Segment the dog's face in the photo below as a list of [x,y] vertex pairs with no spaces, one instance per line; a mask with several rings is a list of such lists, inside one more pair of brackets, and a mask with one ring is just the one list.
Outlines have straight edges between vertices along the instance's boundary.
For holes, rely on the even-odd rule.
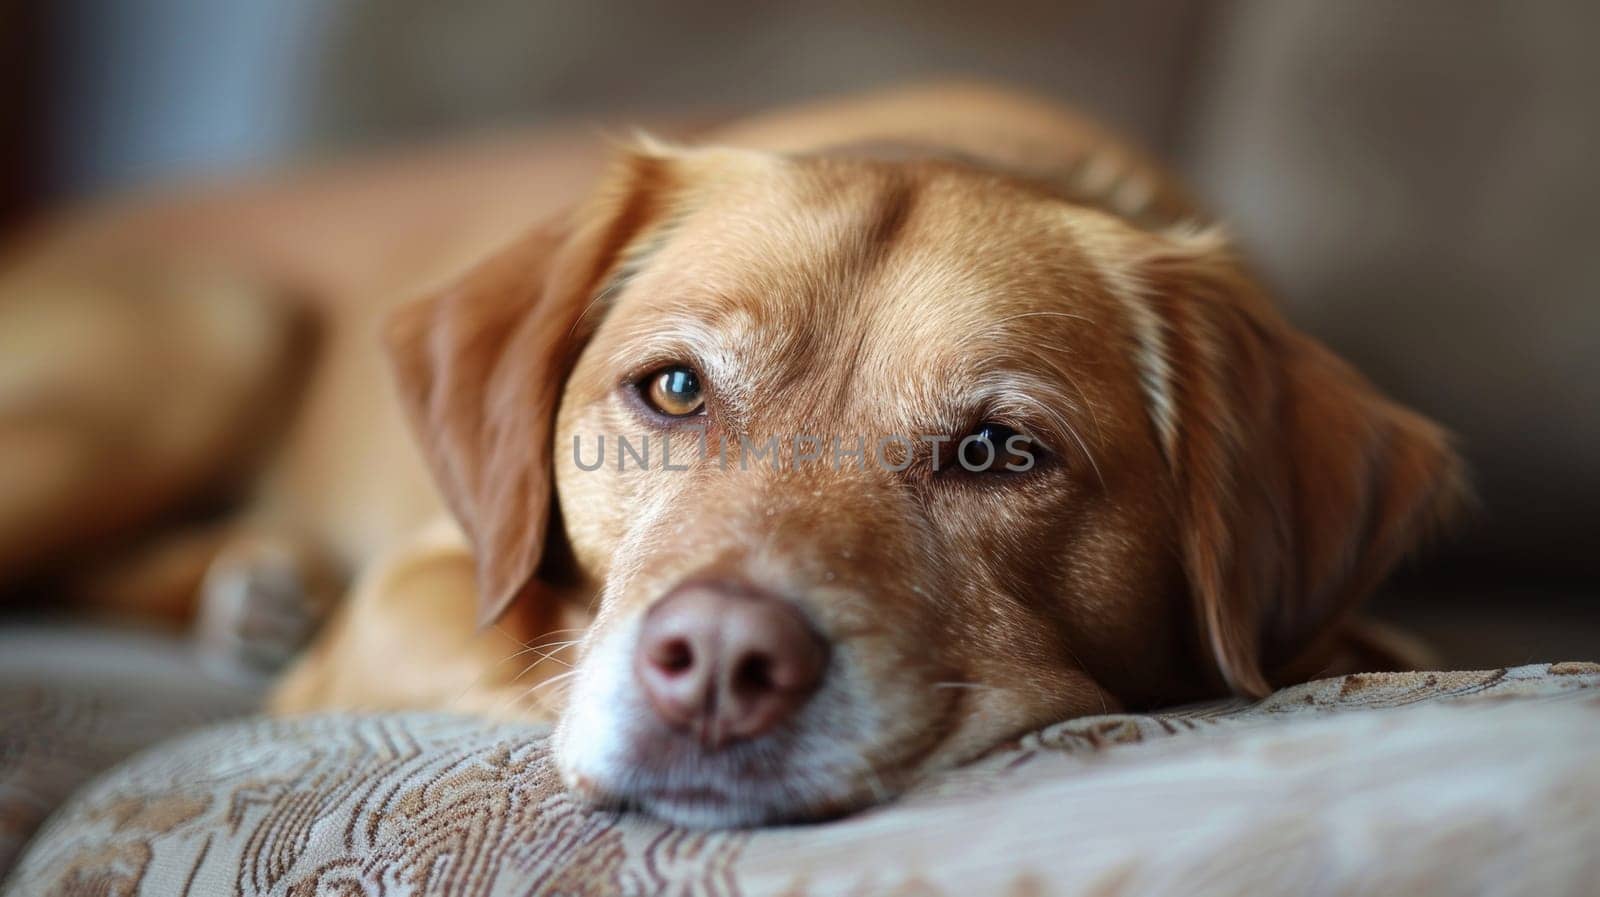
[[1361,379],[1278,318],[1213,237],[1148,233],[995,173],[949,164],[696,151],[635,154],[575,218],[529,236],[446,293],[400,313],[392,335],[403,392],[448,499],[475,542],[487,618],[512,601],[550,600],[556,571],[595,603],[555,737],[558,762],[572,790],[594,803],[631,804],[691,825],[747,824],[836,813],[885,796],[1020,732],[1061,718],[1233,690],[1251,694],[1315,659],[1323,637],[1450,501],[1456,464],[1438,430],[1377,396]]

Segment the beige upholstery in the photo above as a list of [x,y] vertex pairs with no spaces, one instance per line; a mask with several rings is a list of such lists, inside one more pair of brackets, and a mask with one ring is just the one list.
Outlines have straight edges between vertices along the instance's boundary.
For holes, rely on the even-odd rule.
[[1482,673],[1359,674],[1288,689],[1254,705],[1224,702],[1155,715],[1086,718],[1052,726],[926,785],[893,804],[830,823],[739,832],[683,832],[639,816],[586,812],[566,798],[551,767],[542,730],[442,716],[319,717],[229,725],[152,749],[82,791],[40,832],[8,883],[7,897],[62,894],[277,895],[771,894],[775,895],[968,894],[1421,894],[1589,895],[1600,878],[1600,769],[1593,756],[1600,730],[1600,664],[1556,664]]
[[87,780],[144,747],[213,721],[252,712],[259,703],[259,688],[247,682],[230,680],[203,667],[180,639],[157,634],[121,633],[106,629],[10,625],[0,630],[0,880],[44,818]]

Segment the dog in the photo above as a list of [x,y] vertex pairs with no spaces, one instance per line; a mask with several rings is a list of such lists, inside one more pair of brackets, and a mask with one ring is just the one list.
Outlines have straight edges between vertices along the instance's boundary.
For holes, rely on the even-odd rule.
[[[555,762],[572,794],[596,806],[636,807],[686,826],[737,826],[828,817],[878,801],[1035,727],[1065,718],[1232,694],[1253,697],[1355,661],[1393,664],[1354,613],[1392,567],[1458,509],[1465,493],[1463,469],[1445,430],[1391,400],[1281,315],[1223,234],[1170,175],[1128,143],[1053,103],[994,88],[946,84],[813,104],[670,139],[638,138],[598,177],[562,177],[560,209],[423,296],[384,314],[384,349],[399,401],[389,405],[370,366],[339,377],[340,340],[378,321],[381,261],[408,250],[411,273],[461,263],[529,210],[495,201],[497,222],[445,247],[371,239],[365,270],[314,311],[339,320],[330,369],[312,374],[306,416],[269,480],[316,484],[275,506],[304,533],[331,504],[362,573],[330,624],[275,690],[274,712],[424,707],[554,721]],[[249,561],[208,573],[216,594],[251,578]],[[419,452],[394,464],[398,415]]]

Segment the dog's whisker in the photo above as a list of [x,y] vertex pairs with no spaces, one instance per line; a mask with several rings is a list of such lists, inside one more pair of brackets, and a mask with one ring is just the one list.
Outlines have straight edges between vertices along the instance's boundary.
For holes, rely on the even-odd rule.
[[525,704],[540,692],[558,683],[568,683],[574,676],[578,675],[578,670],[574,669],[558,674],[545,679],[537,681],[521,691],[515,692],[506,704]]
[[555,656],[565,649],[580,643],[582,639],[574,639],[528,646],[511,654],[486,668],[470,683],[450,701],[450,706],[456,706],[469,694],[480,686],[494,672],[509,661],[541,650],[545,652],[510,679],[510,683],[516,683],[546,661],[551,660],[570,668],[571,664]]
[[506,663],[517,658],[537,650],[537,646],[527,646],[504,657],[492,664],[486,666],[457,694],[451,700],[449,706],[453,707],[459,705],[466,696],[480,687],[486,679]]
[[500,660],[497,665],[507,663],[505,662],[536,652],[553,648],[557,650],[577,644],[582,640],[564,640],[566,641],[550,642],[528,645]]
[[511,660],[532,653],[544,651],[534,662],[513,677],[511,681],[515,682],[539,664],[548,659],[555,659],[559,662],[568,665],[554,656],[569,647],[578,644],[581,640],[565,641],[539,644],[529,646],[506,657],[485,671],[484,676]]
[[562,649],[580,644],[582,639],[570,639],[564,640],[545,642],[530,646],[530,650]]
[[497,715],[514,706],[526,708],[536,692],[554,683],[566,681],[575,675],[578,670],[574,669],[538,682],[519,692],[514,692],[498,702],[495,707],[492,715]]
[[[568,646],[581,642],[581,638],[572,640],[545,642],[534,644],[527,643],[513,635],[497,623],[495,629],[503,635],[523,646],[520,650],[513,652],[495,663],[493,667],[497,667],[509,661],[533,652],[557,646]],[[577,627],[567,629],[553,630],[543,633],[545,637],[572,632],[584,632],[588,627]]]
[[549,678],[533,685],[523,691],[517,698],[518,702],[526,702],[535,697],[538,693],[559,683],[569,683],[579,670],[574,669]]
[[574,668],[565,672],[541,681],[531,686],[526,692],[530,693],[549,686],[554,683],[564,681],[576,675],[578,669]]
[[546,661],[552,660],[564,666],[571,668],[571,664],[555,656],[567,647],[574,643],[569,642],[552,648],[542,654],[509,681],[516,683]]

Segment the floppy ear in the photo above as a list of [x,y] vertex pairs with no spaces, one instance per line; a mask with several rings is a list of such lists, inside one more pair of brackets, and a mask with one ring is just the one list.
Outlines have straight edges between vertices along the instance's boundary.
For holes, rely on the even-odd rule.
[[1146,258],[1139,278],[1162,330],[1169,415],[1162,430],[1182,522],[1181,553],[1203,639],[1224,682],[1236,693],[1262,697],[1277,681],[1315,674],[1331,649],[1345,618],[1403,556],[1460,506],[1465,494],[1462,465],[1442,428],[1387,399],[1349,365],[1283,320],[1215,235],[1160,236],[1161,245]]
[[630,248],[661,219],[668,192],[669,160],[659,155],[629,154],[584,207],[525,235],[471,270],[450,287],[397,309],[388,321],[387,347],[401,400],[430,470],[448,505],[472,542],[476,557],[480,623],[493,622],[534,580],[547,538],[553,500],[552,444],[555,414],[566,378],[603,311],[603,297],[626,271]]

